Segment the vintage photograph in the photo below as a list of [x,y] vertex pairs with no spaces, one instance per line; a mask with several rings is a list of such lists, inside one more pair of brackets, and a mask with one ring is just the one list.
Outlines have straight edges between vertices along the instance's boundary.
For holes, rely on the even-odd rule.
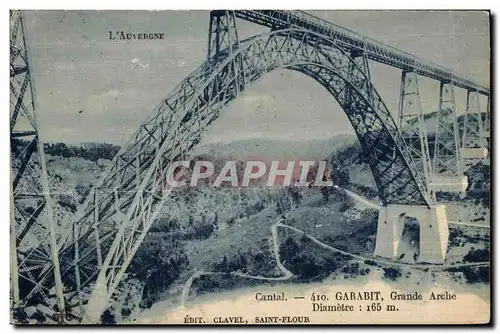
[[214,10],[10,10],[10,322],[17,325],[74,324],[292,325],[387,324],[487,324],[491,322],[490,223],[491,190],[490,101],[490,12],[475,10],[370,10]]

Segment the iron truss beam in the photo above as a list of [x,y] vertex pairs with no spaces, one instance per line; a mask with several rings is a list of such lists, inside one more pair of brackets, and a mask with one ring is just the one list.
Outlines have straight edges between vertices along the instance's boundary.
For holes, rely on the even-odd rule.
[[438,174],[446,172],[450,172],[454,175],[462,175],[462,166],[460,152],[459,130],[458,125],[456,110],[454,90],[454,86],[452,82],[440,82],[439,95],[439,103],[436,118],[436,128],[434,145],[433,166],[433,171]]
[[11,277],[13,306],[44,304],[59,313],[59,321],[64,319],[65,304],[59,264],[57,227],[54,221],[45,157],[37,126],[35,114],[35,96],[30,74],[30,70],[24,32],[22,13],[18,11],[10,11],[10,128],[11,150]]
[[473,90],[481,94],[489,96],[490,92],[489,88],[478,84],[467,78],[455,75],[452,71],[434,63],[427,61],[415,56],[359,34],[309,14],[302,11],[262,10],[235,10],[236,17],[274,29],[282,29],[291,27],[304,29],[314,31],[337,41],[338,45],[349,51],[364,51],[367,57],[372,60],[405,70],[415,70],[417,74],[440,81],[453,81],[456,86],[468,90]]
[[466,113],[464,116],[464,120],[462,138],[462,148],[473,148],[486,147],[484,135],[484,130],[481,110],[479,92],[477,91],[467,91],[467,104]]
[[429,179],[431,171],[431,167],[426,126],[421,107],[421,103],[418,82],[418,76],[416,72],[412,70],[409,71],[403,70],[401,78],[400,98],[398,112],[399,129],[408,149],[409,155],[413,158],[418,170],[424,177],[427,183]]
[[225,10],[215,10],[210,13],[209,32],[207,54],[207,59],[215,61],[222,59],[226,56],[232,54],[234,50],[238,48],[239,41],[237,32],[234,12]]

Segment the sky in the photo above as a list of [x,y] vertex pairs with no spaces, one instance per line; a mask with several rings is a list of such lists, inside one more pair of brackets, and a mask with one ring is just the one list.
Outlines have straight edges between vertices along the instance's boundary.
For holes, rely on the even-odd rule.
[[[37,122],[43,139],[48,142],[59,141],[73,144],[91,141],[102,141],[122,145],[126,143],[145,118],[174,87],[206,59],[209,11],[27,11],[25,15],[25,31],[37,99]],[[336,101],[316,82],[300,73],[284,70],[276,70],[245,91],[237,100],[222,110],[220,118],[208,129],[202,143],[221,142],[257,138],[300,140],[327,139],[339,134],[354,133],[344,113]],[[489,26],[487,13],[475,11],[311,11],[312,14],[349,29],[446,67],[483,85],[489,86]],[[400,85],[400,70],[371,62],[371,74],[374,85],[395,118],[397,113]],[[438,82],[419,77],[420,93],[424,112],[436,111],[438,102]],[[129,32],[165,33],[165,40],[110,41],[109,30]],[[240,40],[264,32],[265,28],[237,19]],[[455,92],[459,114],[465,111],[465,92],[459,88]]]

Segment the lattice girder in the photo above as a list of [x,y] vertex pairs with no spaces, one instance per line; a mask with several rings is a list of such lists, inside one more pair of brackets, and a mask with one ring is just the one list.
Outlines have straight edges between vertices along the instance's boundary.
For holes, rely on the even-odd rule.
[[459,131],[456,110],[454,87],[453,82],[440,82],[438,109],[436,116],[436,129],[434,145],[433,170],[436,173],[450,173],[454,175],[461,175],[462,171],[460,153]]
[[425,180],[429,180],[431,170],[431,166],[426,126],[422,111],[420,97],[417,72],[413,70],[402,70],[400,97],[398,112],[399,129],[402,135],[404,141],[408,149],[408,153],[411,157],[416,165],[419,172],[424,176]]
[[462,141],[462,148],[473,148],[486,147],[485,143],[485,139],[483,137],[483,128],[480,101],[480,96],[478,91],[467,91],[467,102],[466,113],[464,116],[463,126]]
[[10,122],[11,156],[11,269],[12,299],[14,307],[24,305],[32,305],[42,303],[63,315],[65,309],[62,284],[59,269],[58,243],[60,235],[56,229],[52,211],[52,205],[45,159],[36,121],[35,108],[35,96],[31,78],[21,11],[10,11]]

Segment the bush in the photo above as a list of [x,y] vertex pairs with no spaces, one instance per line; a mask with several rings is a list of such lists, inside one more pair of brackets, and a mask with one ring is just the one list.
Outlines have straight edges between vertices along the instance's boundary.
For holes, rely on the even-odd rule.
[[143,293],[143,298],[153,298],[167,289],[179,276],[185,269],[189,265],[189,261],[185,253],[181,243],[173,241],[171,238],[160,236],[154,233],[148,235],[130,263],[130,271],[136,275],[139,280],[146,281]]
[[102,315],[101,316],[101,323],[104,324],[116,324],[116,322],[114,314],[111,313],[109,309],[105,311],[104,311]]
[[354,205],[350,202],[343,201],[339,209],[339,212],[343,213],[344,212],[350,209],[350,208]]
[[464,275],[467,281],[467,283],[473,284],[474,283],[487,283],[490,281],[489,278],[490,274],[489,269],[489,267],[465,267],[463,270]]
[[281,215],[288,211],[292,208],[292,203],[291,198],[289,194],[283,190],[282,190],[277,194],[276,199],[276,212],[280,215]]
[[66,208],[71,212],[73,213],[77,211],[77,209],[74,198],[72,196],[64,194],[63,194],[59,196],[58,202],[62,207]]
[[464,263],[465,262],[488,262],[489,260],[489,250],[487,249],[471,249],[463,258]]
[[28,316],[25,311],[25,310],[19,307],[14,307],[12,311],[13,320],[14,319],[16,324],[28,324]]
[[245,209],[245,215],[248,217],[257,213],[261,211],[265,208],[263,201],[260,200],[253,203],[248,204]]
[[232,257],[228,259],[226,255],[223,256],[222,260],[215,264],[214,267],[214,271],[219,272],[223,272],[227,273],[234,272],[239,270],[244,271],[246,271],[247,265],[247,261],[243,255],[239,254],[236,257]]
[[370,260],[365,260],[364,263],[368,265],[374,266],[378,266],[377,262]]
[[334,272],[342,265],[350,259],[341,254],[329,252],[323,252],[323,250],[318,250],[317,245],[313,243],[310,239],[304,237],[300,239],[300,243],[299,243],[290,237],[280,244],[280,254],[282,263],[292,272],[296,275],[299,280],[308,281],[322,279]]
[[129,308],[123,307],[121,311],[121,315],[124,317],[126,317],[130,316],[131,312],[131,310]]
[[236,217],[232,217],[227,220],[227,224],[229,227],[234,225],[236,221]]
[[44,146],[44,151],[48,154],[55,156],[60,156],[65,158],[76,157],[80,157],[84,159],[92,161],[97,162],[98,159],[103,159],[112,160],[121,148],[118,146],[106,143],[93,143],[92,147],[87,147],[87,148],[68,145],[61,143],[45,143]]
[[288,191],[291,198],[295,207],[299,207],[301,203],[302,199],[302,196],[301,189],[302,188],[293,186],[288,188]]
[[289,237],[286,240],[280,244],[280,254],[281,258],[286,259],[292,258],[294,256],[299,252],[299,247],[298,245],[293,238]]
[[78,201],[81,205],[85,200],[86,198],[90,193],[92,185],[83,183],[79,183],[75,186],[75,190],[78,196]]
[[177,219],[171,219],[168,217],[160,217],[155,220],[152,225],[150,229],[150,232],[166,232],[179,231],[180,229],[180,225]]
[[185,237],[183,237],[187,240],[204,240],[210,237],[214,231],[214,224],[206,222],[201,222],[197,224],[194,224],[186,229]]
[[198,296],[199,295],[216,292],[232,290],[240,287],[251,286],[258,284],[255,280],[234,276],[232,275],[221,274],[217,275],[203,275],[193,281],[193,290],[195,290]]
[[466,279],[467,283],[471,284],[478,283],[490,283],[490,267],[461,267],[459,268],[450,268],[446,271],[453,273],[458,273],[462,272]]
[[358,275],[360,266],[359,263],[356,262],[356,263],[349,264],[345,266],[342,268],[342,272],[346,274],[357,275]]
[[383,268],[384,272],[384,277],[388,278],[394,281],[399,277],[403,276],[402,275],[401,270],[396,268],[390,267],[388,268]]

